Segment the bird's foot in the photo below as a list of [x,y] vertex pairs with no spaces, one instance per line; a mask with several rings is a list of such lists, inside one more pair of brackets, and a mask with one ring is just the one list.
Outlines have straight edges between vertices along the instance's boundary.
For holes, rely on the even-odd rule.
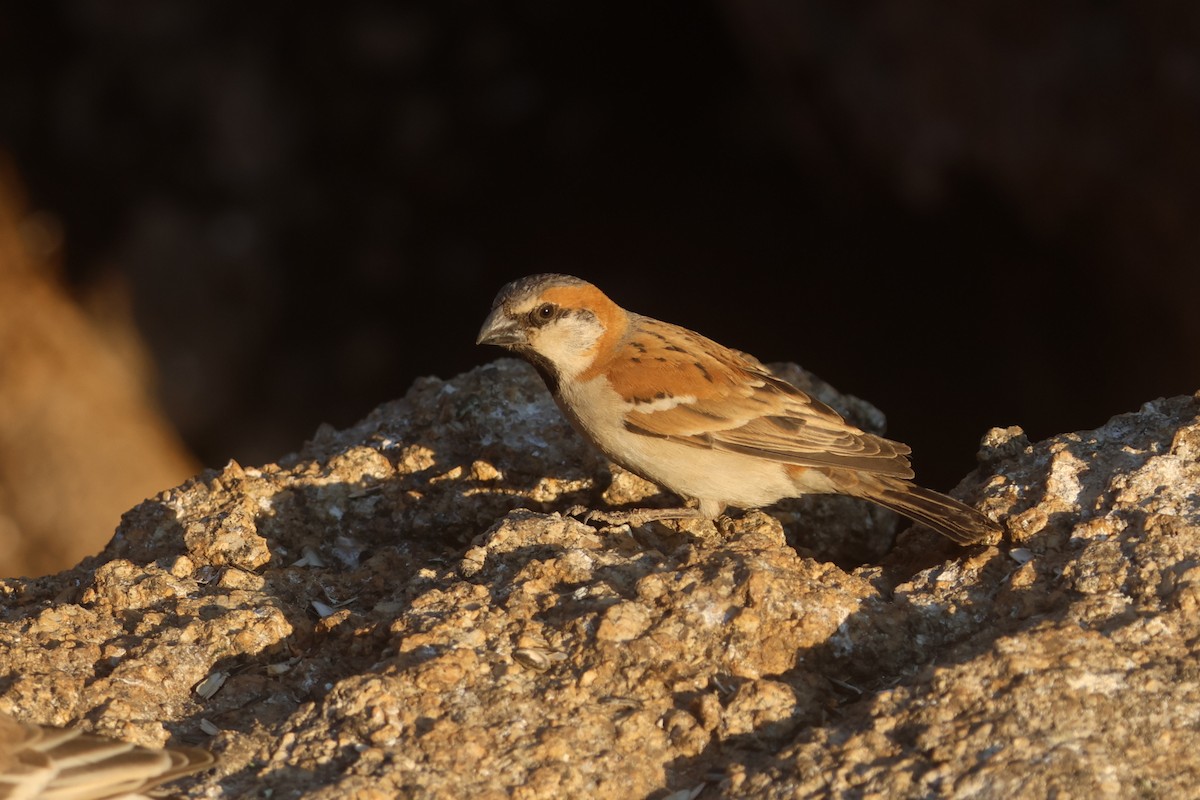
[[728,515],[722,512],[714,522],[717,529],[720,534],[727,539],[733,538],[737,531],[736,522]]

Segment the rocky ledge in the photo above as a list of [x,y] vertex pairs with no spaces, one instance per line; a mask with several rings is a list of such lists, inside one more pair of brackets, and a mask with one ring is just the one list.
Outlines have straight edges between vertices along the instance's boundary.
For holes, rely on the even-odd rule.
[[[1156,400],[1099,428],[1030,444],[1015,427],[987,434],[978,467],[955,492],[1006,526],[1004,542],[962,549],[916,527],[893,534],[896,518],[852,499],[810,498],[747,514],[723,529],[696,523],[601,531],[558,513],[572,506],[668,502],[645,482],[610,468],[568,429],[531,369],[503,360],[446,382],[429,378],[347,431],[326,430],[277,464],[210,471],[130,510],[104,553],[56,576],[0,581],[0,712],[46,724],[75,724],[147,745],[202,744],[222,759],[217,769],[179,783],[188,798],[500,798],[1087,797],[1182,797],[1200,783],[1200,396]],[[787,373],[867,427],[882,427],[880,413],[788,367]]]

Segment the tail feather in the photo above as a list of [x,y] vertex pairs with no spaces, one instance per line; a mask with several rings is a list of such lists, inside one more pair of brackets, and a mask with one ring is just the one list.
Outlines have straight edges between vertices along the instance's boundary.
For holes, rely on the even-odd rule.
[[965,545],[974,544],[1001,532],[999,525],[977,510],[950,497],[906,481],[877,477],[861,496],[924,525],[958,543]]

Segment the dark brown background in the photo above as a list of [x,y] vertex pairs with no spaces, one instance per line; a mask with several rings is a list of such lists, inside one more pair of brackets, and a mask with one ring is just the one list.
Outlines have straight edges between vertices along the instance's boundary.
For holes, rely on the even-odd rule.
[[426,374],[450,375],[499,355],[472,344],[494,292],[506,280],[535,271],[568,271],[593,280],[629,308],[683,324],[768,360],[793,360],[887,411],[893,435],[914,445],[918,475],[944,489],[971,467],[977,437],[990,425],[1023,424],[1033,438],[1093,426],[1150,398],[1200,389],[1200,264],[1200,5],[994,2],[951,8],[933,2],[517,3],[452,2],[297,4],[146,0],[139,2],[7,3],[0,11],[0,145],[13,159],[42,218],[66,232],[54,254],[81,298],[116,281],[128,287],[139,328],[154,353],[164,407],[204,463],[261,462],[296,448],[322,421],[344,426]]

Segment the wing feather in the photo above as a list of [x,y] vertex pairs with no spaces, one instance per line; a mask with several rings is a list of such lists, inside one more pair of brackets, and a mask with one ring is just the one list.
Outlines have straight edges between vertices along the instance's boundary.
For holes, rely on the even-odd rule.
[[[907,457],[908,446],[863,431],[846,422],[835,410],[773,375],[757,360],[684,329],[644,317],[638,318],[615,363],[629,364],[628,375],[614,376],[614,383],[628,387],[626,399],[631,405],[626,424],[629,431],[698,447],[738,453],[800,466],[840,467],[906,478],[913,476]],[[675,405],[653,402],[667,396],[661,386],[687,387],[687,395],[696,400]]]

